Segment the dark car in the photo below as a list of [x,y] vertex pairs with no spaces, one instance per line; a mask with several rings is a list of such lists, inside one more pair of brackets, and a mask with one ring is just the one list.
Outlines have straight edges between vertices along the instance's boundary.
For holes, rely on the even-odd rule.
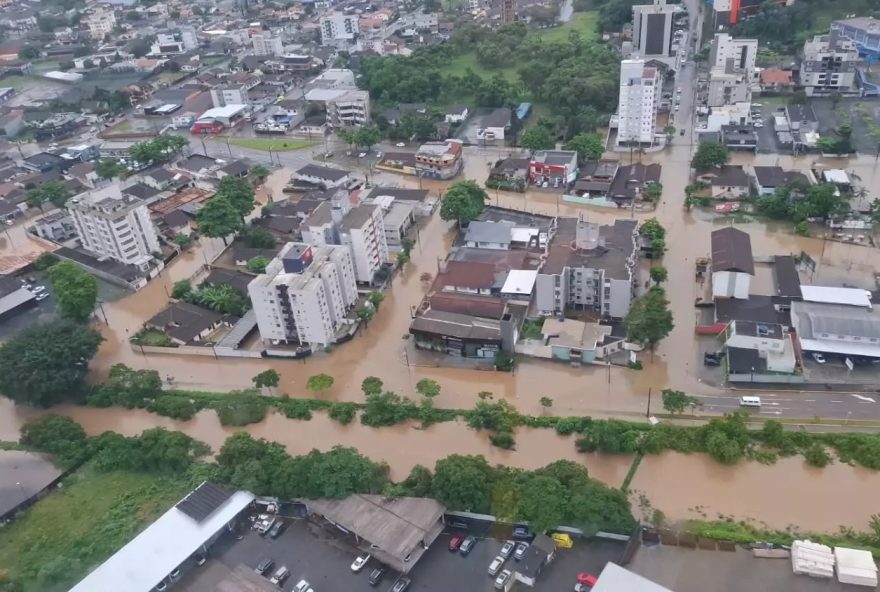
[[512,536],[514,539],[521,540],[529,540],[533,538],[532,534],[528,527],[524,525],[515,525],[513,529]]
[[475,537],[471,536],[467,536],[461,544],[459,550],[460,554],[463,556],[467,556],[473,549],[477,541]]
[[281,520],[277,520],[270,529],[267,534],[270,538],[274,539],[280,536],[283,532],[287,525]]
[[392,587],[388,592],[404,592],[409,586],[411,582],[407,577],[401,576],[396,581]]
[[712,354],[704,354],[704,365],[706,366],[713,367],[720,366],[720,359],[716,356]]
[[370,572],[369,577],[369,583],[373,586],[377,586],[381,582],[384,577],[386,572],[386,568],[382,567],[377,567]]
[[264,558],[257,566],[254,571],[259,574],[264,576],[271,571],[274,565],[274,561],[270,558]]

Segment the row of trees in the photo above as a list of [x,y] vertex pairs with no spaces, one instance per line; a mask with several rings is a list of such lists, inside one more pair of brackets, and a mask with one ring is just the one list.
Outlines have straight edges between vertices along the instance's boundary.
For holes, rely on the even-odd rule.
[[142,163],[151,165],[166,162],[181,152],[188,145],[186,139],[180,136],[172,135],[162,135],[153,139],[135,144],[129,149],[129,154],[133,160]]

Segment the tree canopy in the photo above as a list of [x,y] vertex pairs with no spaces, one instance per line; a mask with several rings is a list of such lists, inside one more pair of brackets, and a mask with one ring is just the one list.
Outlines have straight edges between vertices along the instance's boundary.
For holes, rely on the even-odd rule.
[[440,215],[443,220],[456,220],[460,226],[465,225],[477,218],[484,208],[489,195],[473,181],[458,181],[450,187],[443,196],[441,202]]
[[822,183],[815,185],[808,185],[800,183],[794,183],[776,189],[772,195],[759,197],[757,201],[757,208],[759,212],[773,219],[790,220],[796,223],[804,221],[810,218],[820,218],[825,219],[845,214],[850,210],[848,195],[838,191],[834,184]]
[[545,128],[541,126],[533,126],[520,135],[519,142],[520,146],[534,152],[539,150],[550,149],[555,146],[553,139]]
[[265,387],[274,388],[278,386],[280,382],[280,377],[277,371],[273,369],[268,369],[254,376],[252,380],[253,380],[255,387],[260,388]]
[[28,206],[42,209],[44,204],[48,202],[59,208],[64,207],[71,194],[62,181],[50,181],[28,191],[26,196]]
[[135,160],[142,163],[151,164],[157,164],[169,160],[175,155],[181,152],[187,145],[187,141],[183,137],[174,135],[162,135],[153,139],[135,144],[129,149],[129,155]]
[[576,135],[570,139],[566,145],[566,149],[576,151],[581,161],[594,160],[598,160],[602,156],[604,149],[604,145],[601,137],[595,133],[582,133]]
[[121,177],[127,173],[127,168],[117,160],[111,159],[102,159],[95,164],[95,171],[98,176],[105,179],[110,179],[118,177]]
[[334,380],[332,376],[325,374],[316,374],[308,378],[306,386],[307,389],[313,392],[321,392],[325,391],[333,386]]
[[699,400],[693,397],[687,395],[681,391],[670,389],[663,389],[662,394],[662,400],[663,408],[670,413],[675,414],[681,414],[688,409],[699,405]]
[[729,159],[729,153],[727,148],[722,144],[711,142],[699,144],[698,148],[693,158],[692,163],[693,168],[700,172],[704,172],[727,163]]
[[224,177],[219,183],[217,191],[212,199],[226,199],[233,207],[238,214],[242,219],[253,211],[255,204],[255,194],[252,185],[244,179],[229,175]]
[[423,396],[428,397],[434,397],[439,395],[441,388],[440,384],[434,380],[425,378],[418,381],[416,387],[417,392]]
[[61,261],[47,270],[55,295],[58,306],[59,314],[62,318],[80,322],[87,321],[95,307],[97,300],[97,281],[92,275],[83,270],[77,264],[67,261]]
[[669,303],[662,288],[655,286],[634,301],[631,305],[628,313],[624,320],[624,324],[628,340],[649,347],[653,350],[657,343],[667,336],[674,326],[672,314],[668,307]]
[[99,333],[90,327],[66,321],[58,321],[50,323],[35,325],[10,338],[0,346],[0,393],[20,404],[46,407],[60,402],[78,400],[85,392],[88,363],[95,354],[102,339]]
[[222,238],[225,243],[228,236],[237,232],[242,228],[242,219],[240,213],[227,198],[214,196],[198,212],[196,217],[199,232],[207,237]]

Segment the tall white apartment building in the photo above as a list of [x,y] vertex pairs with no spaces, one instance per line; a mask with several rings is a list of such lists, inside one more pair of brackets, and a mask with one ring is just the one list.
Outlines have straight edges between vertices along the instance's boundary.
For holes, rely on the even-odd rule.
[[368,90],[348,90],[339,96],[326,102],[328,116],[332,125],[349,127],[367,125],[370,121],[370,95]]
[[93,39],[103,39],[105,35],[113,31],[117,22],[113,11],[100,9],[88,17],[85,22],[88,27],[90,35]]
[[656,138],[655,127],[662,87],[661,74],[657,68],[646,66],[644,59],[631,59],[621,61],[621,69],[618,114],[617,146],[635,143],[644,144],[653,144]]
[[730,72],[741,72],[748,73],[750,78],[755,72],[758,47],[758,39],[734,38],[725,33],[717,33],[714,37],[711,45],[709,63],[710,68],[720,68]]
[[278,56],[283,55],[283,45],[281,37],[263,34],[254,34],[251,38],[253,48],[255,55],[262,56]]
[[152,253],[160,251],[160,245],[146,205],[141,199],[122,194],[119,185],[115,184],[101,189],[84,193],[69,200],[67,207],[72,217],[83,248],[100,258],[108,258],[146,270],[152,258]]
[[679,9],[679,5],[667,5],[665,0],[654,0],[653,4],[637,5],[633,6],[633,51],[639,55],[646,57],[666,57],[672,54],[673,34],[673,22],[675,14]]
[[249,283],[248,290],[262,340],[275,344],[300,344],[314,346],[324,346],[334,343],[346,326],[355,321],[345,318],[358,299],[353,261],[348,248],[336,245],[314,246],[303,243],[288,243],[266,268],[265,272]]
[[359,31],[359,19],[358,15],[350,15],[339,12],[333,12],[321,17],[320,21],[321,39],[321,45],[342,46],[353,44]]
[[357,281],[366,284],[372,283],[375,273],[389,260],[384,224],[383,213],[380,206],[372,204],[363,204],[351,209],[345,216],[339,226],[340,243],[349,247],[354,263]]

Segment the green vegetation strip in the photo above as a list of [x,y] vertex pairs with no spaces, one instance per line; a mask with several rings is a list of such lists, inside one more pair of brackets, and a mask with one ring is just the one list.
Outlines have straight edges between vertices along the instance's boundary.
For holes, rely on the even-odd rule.
[[229,138],[220,138],[220,140],[227,139],[228,143],[237,146],[248,149],[266,151],[282,152],[298,150],[315,146],[319,142],[288,138],[266,138],[256,137],[252,138],[238,137],[231,137]]
[[640,453],[635,456],[631,465],[627,473],[621,486],[622,491],[627,491],[631,482],[635,475],[641,462],[644,457],[644,455]]

